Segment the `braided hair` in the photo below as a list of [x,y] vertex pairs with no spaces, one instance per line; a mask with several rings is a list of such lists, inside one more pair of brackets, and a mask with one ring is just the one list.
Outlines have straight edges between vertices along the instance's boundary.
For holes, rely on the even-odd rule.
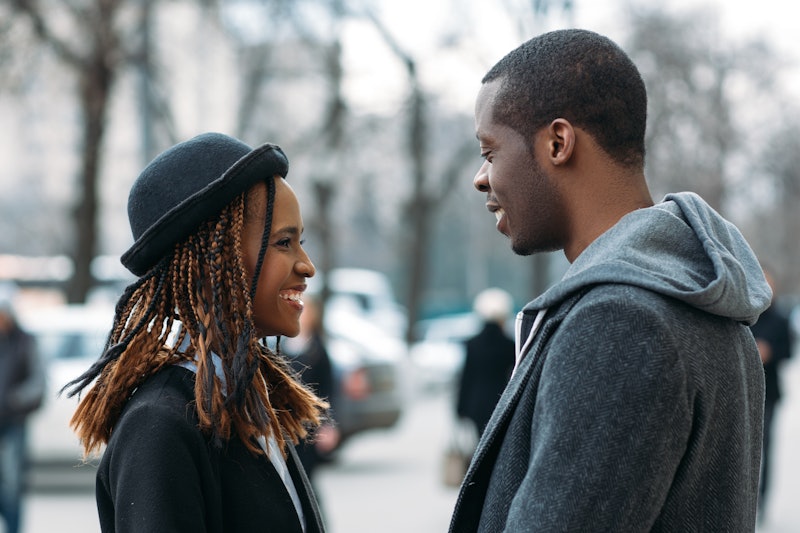
[[[307,435],[308,429],[320,424],[327,405],[300,382],[279,351],[279,341],[273,353],[256,335],[252,309],[256,287],[270,234],[275,195],[275,179],[267,182],[267,210],[261,247],[252,280],[247,274],[243,262],[241,235],[247,215],[247,192],[242,194],[185,240],[174,247],[172,255],[164,258],[145,275],[126,288],[115,309],[114,323],[103,354],[86,372],[65,386],[73,397],[94,383],[81,400],[71,422],[83,445],[86,454],[91,454],[107,443],[126,402],[142,383],[165,366],[189,360],[196,365],[195,396],[200,429],[218,446],[236,434],[252,453],[264,453],[257,441],[258,437],[273,435],[282,451],[289,440],[295,444]],[[212,355],[220,357],[223,381],[216,373]],[[168,339],[177,329],[176,321],[182,325],[174,342]]]

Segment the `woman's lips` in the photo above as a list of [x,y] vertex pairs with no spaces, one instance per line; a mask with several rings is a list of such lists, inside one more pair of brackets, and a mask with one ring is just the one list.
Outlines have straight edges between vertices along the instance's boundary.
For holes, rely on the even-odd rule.
[[304,305],[302,298],[302,291],[294,290],[286,290],[279,293],[280,298],[296,308],[303,309]]

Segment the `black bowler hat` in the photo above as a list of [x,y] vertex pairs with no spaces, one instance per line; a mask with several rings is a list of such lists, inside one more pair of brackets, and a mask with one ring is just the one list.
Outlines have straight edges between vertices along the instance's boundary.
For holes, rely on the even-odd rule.
[[174,245],[186,239],[205,221],[217,214],[240,194],[248,190],[257,183],[278,175],[285,178],[288,171],[288,160],[279,146],[266,143],[254,149],[239,140],[220,133],[205,133],[171,147],[156,157],[142,172],[132,186],[128,201],[128,212],[134,243],[121,257],[122,264],[138,277],[144,275],[173,249]]

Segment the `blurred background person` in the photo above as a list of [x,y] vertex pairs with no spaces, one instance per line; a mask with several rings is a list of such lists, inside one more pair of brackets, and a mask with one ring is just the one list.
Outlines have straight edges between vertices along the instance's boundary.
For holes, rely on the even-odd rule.
[[322,310],[319,301],[307,294],[304,298],[304,311],[300,319],[300,333],[296,338],[285,338],[287,351],[292,355],[291,364],[302,380],[306,384],[320,397],[328,401],[331,406],[328,415],[328,419],[315,431],[297,445],[296,449],[309,479],[314,483],[316,467],[337,447],[339,440],[339,432],[333,420],[334,405],[332,400],[334,396],[334,379],[333,368],[329,354],[326,348]]
[[509,379],[515,363],[515,341],[505,333],[505,325],[511,315],[514,301],[508,292],[497,288],[483,290],[475,299],[473,308],[483,321],[483,328],[477,335],[467,340],[464,365],[458,383],[456,410],[457,416],[462,419],[466,418],[474,424],[480,437]]
[[772,305],[760,315],[757,322],[751,328],[764,367],[765,389],[764,422],[762,456],[759,490],[759,505],[758,509],[760,521],[764,521],[765,499],[770,479],[771,442],[775,409],[781,397],[781,385],[779,372],[781,364],[791,356],[791,332],[789,319],[774,305],[778,295],[778,291],[773,272],[768,268],[764,268],[765,276],[773,292]]
[[21,513],[27,463],[26,450],[26,423],[28,418],[42,403],[45,392],[45,379],[43,369],[38,359],[33,338],[21,328],[17,320],[10,300],[0,299],[0,512],[6,524],[6,532],[17,533],[21,527]]

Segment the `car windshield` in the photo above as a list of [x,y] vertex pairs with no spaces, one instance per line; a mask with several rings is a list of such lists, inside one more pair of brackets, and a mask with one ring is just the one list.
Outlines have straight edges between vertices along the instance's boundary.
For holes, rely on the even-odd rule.
[[60,359],[74,359],[84,357],[97,357],[102,353],[106,340],[104,336],[95,333],[81,332],[43,332],[36,335],[36,341],[40,356],[45,360]]
[[422,325],[423,337],[426,341],[461,341],[466,339],[477,333],[480,329],[480,320],[475,314],[467,313],[441,317],[424,321]]

